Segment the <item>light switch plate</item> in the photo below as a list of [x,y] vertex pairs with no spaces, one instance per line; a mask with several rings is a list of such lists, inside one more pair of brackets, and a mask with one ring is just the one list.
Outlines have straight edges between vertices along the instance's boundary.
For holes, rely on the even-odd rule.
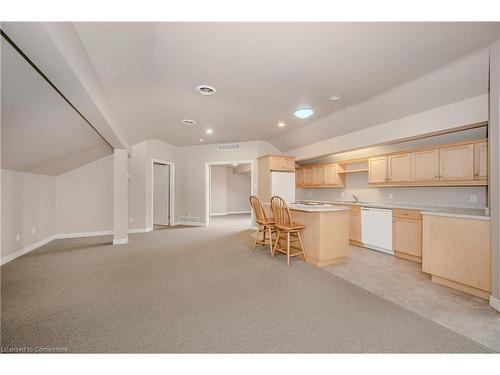
[[32,234],[35,234],[36,233],[36,229],[34,226],[32,229]]
[[473,203],[477,203],[477,195],[473,194],[471,194],[470,197],[470,202]]
[[20,241],[21,236],[19,235],[21,234],[16,234],[16,242]]
[[389,199],[393,199],[393,193],[389,193],[388,196]]

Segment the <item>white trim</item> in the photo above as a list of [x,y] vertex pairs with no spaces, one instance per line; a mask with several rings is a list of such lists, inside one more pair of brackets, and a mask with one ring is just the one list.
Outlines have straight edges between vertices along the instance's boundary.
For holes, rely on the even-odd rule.
[[211,213],[210,216],[225,216],[229,213]]
[[148,227],[146,228],[136,228],[130,229],[129,228],[128,233],[142,233],[154,231],[152,227]]
[[206,225],[203,223],[199,223],[187,222],[181,221],[177,221],[173,224],[176,225],[185,225],[190,226],[203,227]]
[[489,300],[490,306],[496,310],[496,311],[500,312],[500,300],[498,299],[497,299],[491,295]]
[[[205,219],[204,226],[208,227],[210,222],[210,201],[211,197],[210,186],[210,174],[211,166],[223,165],[234,164],[251,164],[251,195],[255,195],[254,183],[256,175],[255,164],[254,160],[235,160],[233,161],[205,162]],[[254,223],[253,213],[251,211],[251,222]]]
[[252,212],[250,211],[235,211],[231,212],[227,212],[226,214],[228,215],[237,214],[249,214]]
[[56,239],[75,238],[86,237],[100,236],[109,235],[113,235],[113,230],[107,230],[105,231],[86,232],[76,233],[67,233],[55,234],[54,237]]
[[154,209],[153,205],[154,173],[154,163],[169,165],[169,217],[169,227],[174,221],[174,212],[175,190],[174,192],[175,186],[175,163],[173,162],[163,161],[163,160],[151,158],[151,203],[150,201],[151,207],[151,226],[154,226],[153,219],[153,209]]
[[126,244],[128,243],[128,235],[127,237],[120,239],[113,239],[113,245],[117,245]]
[[31,244],[6,256],[1,258],[0,261],[0,265],[3,265],[19,257],[40,247],[54,240],[55,236],[53,235],[46,238]]

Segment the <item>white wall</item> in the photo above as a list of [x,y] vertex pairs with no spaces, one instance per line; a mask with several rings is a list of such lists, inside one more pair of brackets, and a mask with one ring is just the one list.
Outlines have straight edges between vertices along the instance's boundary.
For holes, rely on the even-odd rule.
[[[2,250],[1,255],[2,259],[15,252],[50,237],[54,234],[54,223],[55,215],[54,208],[55,186],[55,177],[1,169],[1,193],[2,205],[1,209],[2,223],[2,234],[1,238]],[[20,240],[16,241],[16,234],[20,234]],[[35,227],[35,234],[31,232]]]
[[55,222],[55,229],[57,234],[80,233],[103,231],[111,231],[113,227],[113,155],[109,155],[56,177]]
[[228,168],[227,173],[227,212],[230,213],[250,212],[249,196],[251,195],[251,177],[249,174],[241,173],[234,173],[234,168]]
[[225,166],[212,166],[211,169],[211,210],[210,214],[214,215],[221,214],[226,214],[228,209],[227,200],[228,189],[227,182],[228,168]]

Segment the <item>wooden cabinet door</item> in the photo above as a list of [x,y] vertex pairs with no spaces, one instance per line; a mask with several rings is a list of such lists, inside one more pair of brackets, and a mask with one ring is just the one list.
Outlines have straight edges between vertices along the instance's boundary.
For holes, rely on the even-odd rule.
[[418,257],[422,257],[422,225],[421,220],[394,218],[393,221],[393,247],[394,251],[409,254]]
[[284,169],[284,159],[279,157],[271,156],[269,160],[269,169],[273,171],[283,171]]
[[369,159],[369,183],[373,184],[378,183],[387,183],[387,157],[378,157]]
[[463,145],[450,147],[444,147],[439,149],[439,181],[458,181],[473,180],[474,176],[474,167],[473,163],[474,159],[474,147],[472,143],[467,145]]
[[301,187],[305,185],[305,168],[299,168],[297,169],[296,170],[296,185],[297,187]]
[[330,185],[338,185],[338,181],[337,164],[329,164],[331,165],[326,165],[324,168],[324,172],[325,184]]
[[312,186],[314,183],[314,168],[312,167],[309,167],[305,168],[305,185],[308,186]]
[[292,159],[284,158],[283,161],[284,165],[283,166],[285,171],[289,171],[292,172],[295,170],[295,161]]
[[412,180],[411,171],[411,153],[404,154],[392,155],[388,157],[388,175],[390,182],[409,182]]
[[488,142],[482,142],[474,144],[474,180],[487,180],[488,176]]
[[355,241],[361,243],[361,218],[360,213],[356,212],[349,212],[349,238],[351,241]]
[[318,167],[313,167],[314,171],[314,180],[313,185],[317,186],[325,183],[325,167],[323,166],[316,166]]
[[428,150],[411,153],[412,169],[412,180],[415,182],[430,182],[437,181],[439,177],[439,150],[435,149],[431,150]]

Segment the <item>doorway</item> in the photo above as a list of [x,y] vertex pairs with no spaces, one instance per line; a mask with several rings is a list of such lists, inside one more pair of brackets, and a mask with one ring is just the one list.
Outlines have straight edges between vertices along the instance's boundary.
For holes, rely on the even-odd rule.
[[253,187],[253,162],[249,161],[238,161],[240,162],[207,163],[206,214],[206,225],[212,227],[226,227],[230,226],[247,227],[251,227],[252,219],[251,209],[249,203],[249,196],[252,195]]
[[152,168],[152,219],[153,229],[172,225],[171,218],[172,218],[171,191],[172,182],[171,175],[171,164],[169,163],[157,161],[153,161]]

